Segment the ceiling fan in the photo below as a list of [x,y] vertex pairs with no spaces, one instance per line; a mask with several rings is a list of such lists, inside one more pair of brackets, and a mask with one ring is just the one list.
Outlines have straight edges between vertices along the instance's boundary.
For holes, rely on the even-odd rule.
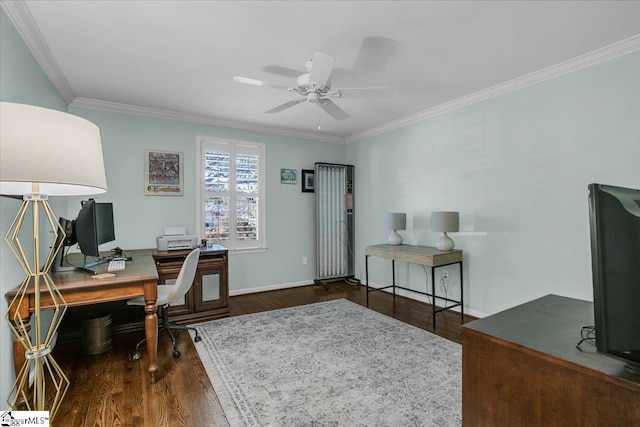
[[316,52],[311,60],[306,63],[307,72],[297,77],[297,86],[292,87],[238,76],[233,77],[235,82],[284,90],[301,96],[265,112],[269,114],[278,113],[306,101],[317,105],[337,121],[346,120],[350,116],[331,100],[337,98],[387,98],[392,96],[392,90],[388,87],[335,88],[331,87],[330,76],[336,59],[324,53]]

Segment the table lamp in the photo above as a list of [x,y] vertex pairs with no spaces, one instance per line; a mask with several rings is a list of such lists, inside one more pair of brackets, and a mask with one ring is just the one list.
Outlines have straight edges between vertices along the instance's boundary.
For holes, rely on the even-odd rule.
[[406,230],[406,213],[387,212],[384,216],[384,225],[385,229],[394,231],[389,235],[388,242],[389,245],[398,245],[402,244],[402,236],[396,232],[399,230]]
[[455,232],[459,231],[459,213],[450,211],[436,211],[431,213],[431,227],[433,231],[445,232],[436,244],[436,248],[441,251],[449,251],[454,249],[454,242],[447,234],[447,232]]
[[[11,329],[25,349],[25,358],[7,402],[16,411],[18,401],[32,411],[44,411],[49,401],[50,420],[54,416],[69,386],[69,381],[51,354],[53,341],[66,309],[67,305],[49,274],[52,263],[63,242],[64,232],[48,202],[48,196],[72,196],[104,193],[107,189],[99,127],[85,119],[63,112],[29,105],[0,102],[0,195],[22,195],[23,201],[15,218],[5,236],[4,240],[27,275],[10,303],[6,316]],[[29,333],[31,324],[17,308],[29,289],[33,287],[35,298],[32,321],[35,330],[32,338]],[[41,317],[41,299],[49,300],[55,311],[49,327],[45,332]],[[29,240],[24,246],[20,241],[25,215],[32,224],[24,230]],[[50,230],[54,242],[50,245],[41,245],[49,233]],[[53,397],[45,394],[45,383],[54,393]],[[31,372],[33,376],[33,389],[29,390]],[[40,255],[47,247],[49,256]]]

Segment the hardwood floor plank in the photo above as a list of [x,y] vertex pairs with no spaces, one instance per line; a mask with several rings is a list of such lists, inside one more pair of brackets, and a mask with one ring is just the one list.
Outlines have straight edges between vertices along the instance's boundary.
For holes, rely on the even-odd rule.
[[[80,354],[80,343],[60,343],[55,350],[55,358],[71,381],[71,385],[54,421],[56,425],[91,427],[134,426],[200,427],[205,426],[223,427],[227,425],[226,418],[191,339],[185,331],[179,331],[176,335],[181,356],[174,360],[169,338],[163,333],[159,336],[158,357],[160,365],[156,384],[151,385],[146,370],[148,359],[144,351],[139,361],[130,361],[136,345],[144,333],[131,333],[113,336],[113,349],[100,355],[88,356]],[[326,291],[320,284],[273,291],[235,296],[230,298],[230,313],[235,316],[342,298],[366,306],[365,287],[342,282],[332,282]],[[370,293],[370,309],[432,332],[431,306],[425,303],[383,292]],[[461,343],[460,313],[447,312],[437,315],[437,334],[456,342]],[[469,316],[465,316],[465,321],[474,320]]]

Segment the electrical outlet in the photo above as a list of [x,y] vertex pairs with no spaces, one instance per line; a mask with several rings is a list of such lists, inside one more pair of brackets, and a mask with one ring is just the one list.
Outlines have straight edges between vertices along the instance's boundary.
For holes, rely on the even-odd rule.
[[449,278],[449,274],[448,270],[444,270],[442,273],[442,279],[444,280],[448,280]]
[[307,258],[306,256],[302,258],[302,261],[303,265],[307,265],[308,263],[308,256]]

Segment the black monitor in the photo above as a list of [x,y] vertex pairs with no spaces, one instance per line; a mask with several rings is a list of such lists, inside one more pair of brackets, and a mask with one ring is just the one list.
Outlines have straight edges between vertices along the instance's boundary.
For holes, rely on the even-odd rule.
[[95,273],[87,268],[107,261],[90,262],[81,267],[65,264],[64,256],[65,248],[73,245],[77,243],[85,257],[99,257],[99,245],[115,240],[115,235],[112,203],[96,203],[94,199],[90,199],[82,202],[82,207],[76,219],[74,220],[68,220],[64,218],[59,218],[60,223],[65,232],[65,236],[59,235],[58,240],[64,239],[63,246],[58,253],[52,268],[54,272],[78,270],[84,270],[91,273]]
[[92,199],[82,202],[82,207],[75,221],[75,233],[81,252],[86,256],[99,257],[99,245],[115,240],[115,236],[113,216],[113,207],[111,203],[97,203]]
[[632,370],[640,360],[640,190],[617,187],[599,184],[589,184],[589,204],[594,302],[596,347],[600,351],[634,362],[629,366]]

